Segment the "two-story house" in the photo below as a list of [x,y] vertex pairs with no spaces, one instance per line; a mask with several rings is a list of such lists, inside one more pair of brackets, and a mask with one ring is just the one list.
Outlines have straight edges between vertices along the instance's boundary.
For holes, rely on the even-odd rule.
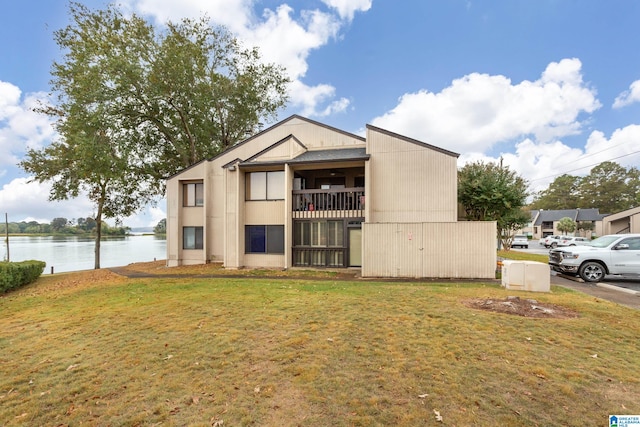
[[167,182],[167,266],[220,262],[227,268],[260,267],[284,268],[299,267],[360,267],[363,275],[402,277],[493,277],[495,265],[495,223],[457,223],[457,154],[443,149],[369,125],[363,137],[295,115],[282,121],[210,159],[202,161],[169,178]]

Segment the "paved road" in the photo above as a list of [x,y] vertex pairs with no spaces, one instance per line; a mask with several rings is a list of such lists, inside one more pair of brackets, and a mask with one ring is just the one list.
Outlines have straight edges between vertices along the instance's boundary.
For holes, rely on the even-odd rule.
[[566,276],[559,275],[552,271],[551,276],[551,284],[570,288],[598,298],[606,300],[632,308],[640,310],[640,280],[623,278],[607,277],[603,282],[596,284],[585,283],[577,279]]

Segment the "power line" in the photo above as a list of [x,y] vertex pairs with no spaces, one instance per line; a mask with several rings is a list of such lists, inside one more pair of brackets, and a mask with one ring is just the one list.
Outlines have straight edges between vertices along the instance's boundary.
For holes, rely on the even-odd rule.
[[[533,179],[528,182],[532,182],[552,178],[566,174],[583,169],[592,167],[600,164],[606,161],[611,161],[619,159],[625,157],[640,153],[640,150],[633,152],[629,153],[616,157],[596,163],[574,169],[560,173],[540,178]],[[585,158],[598,153],[593,153],[588,156],[584,157]]]

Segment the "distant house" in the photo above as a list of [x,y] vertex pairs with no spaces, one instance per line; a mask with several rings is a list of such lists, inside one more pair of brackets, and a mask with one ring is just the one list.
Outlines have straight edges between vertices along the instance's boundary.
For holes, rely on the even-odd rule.
[[457,154],[368,124],[363,137],[294,115],[237,144],[211,159],[202,161],[169,178],[167,184],[167,262],[169,266],[220,262],[227,268],[261,267],[282,268],[361,268],[362,276],[412,277],[494,278],[496,222],[457,222]]
[[606,234],[635,233],[640,233],[640,206],[617,213],[606,216],[603,220],[603,233]]
[[603,234],[603,219],[607,214],[600,214],[598,208],[590,209],[579,209],[551,210],[531,210],[531,221],[529,225],[521,231],[524,233],[531,235],[533,239],[539,239],[551,235],[564,234],[557,229],[558,222],[562,219],[566,217],[570,218],[574,221],[583,223],[588,222],[593,224],[593,230],[584,232],[580,230],[576,230],[575,235],[586,235],[590,238],[592,234],[598,236]]

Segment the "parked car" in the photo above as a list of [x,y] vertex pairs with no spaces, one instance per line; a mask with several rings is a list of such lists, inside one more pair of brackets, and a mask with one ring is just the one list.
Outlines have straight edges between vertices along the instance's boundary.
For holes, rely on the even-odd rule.
[[520,247],[521,248],[528,248],[529,244],[528,236],[524,235],[515,235],[512,242],[511,247],[512,248]]
[[558,241],[564,236],[558,235],[549,235],[539,241],[540,245],[542,245],[546,248],[550,247],[554,248],[558,246]]
[[621,234],[603,236],[590,242],[589,246],[578,246],[552,249],[549,254],[549,265],[555,271],[579,276],[586,282],[600,282],[607,274],[640,276],[640,234]]
[[589,245],[591,241],[591,239],[583,237],[569,236],[565,236],[557,242],[557,246],[560,247],[572,246],[583,245]]

